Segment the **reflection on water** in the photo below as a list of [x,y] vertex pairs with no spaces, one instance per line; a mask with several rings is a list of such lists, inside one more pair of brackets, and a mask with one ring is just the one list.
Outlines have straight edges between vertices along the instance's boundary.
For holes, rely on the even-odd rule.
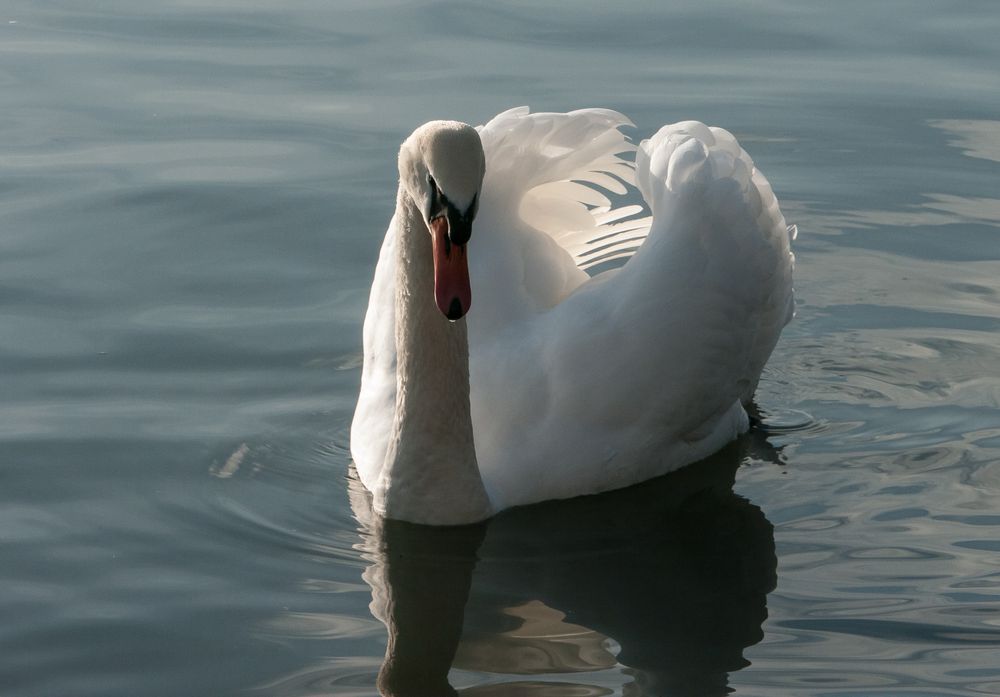
[[706,461],[641,486],[607,494],[511,510],[484,524],[443,530],[372,517],[367,494],[356,480],[352,486],[352,505],[362,525],[364,553],[371,563],[363,576],[372,589],[372,612],[388,630],[388,643],[377,683],[383,696],[452,695],[448,674],[471,685],[461,693],[479,695],[516,687],[520,694],[606,694],[618,684],[626,695],[727,695],[729,673],[748,665],[742,651],[762,639],[761,626],[767,615],[766,596],[776,585],[773,529],[759,508],[732,492],[735,472],[748,450],[776,461],[777,453],[756,433]]
[[1000,163],[1000,121],[986,120],[936,119],[929,122],[933,126],[944,131],[950,136],[949,145],[962,149],[965,156],[991,160]]

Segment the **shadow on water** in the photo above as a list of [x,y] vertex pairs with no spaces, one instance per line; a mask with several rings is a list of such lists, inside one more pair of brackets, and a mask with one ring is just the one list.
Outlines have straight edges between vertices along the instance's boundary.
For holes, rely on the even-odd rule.
[[[735,472],[747,454],[776,462],[778,455],[759,430],[695,466],[622,491],[510,510],[481,525],[444,529],[373,519],[366,491],[355,481],[352,486],[352,504],[361,524],[368,567],[363,576],[372,589],[372,612],[388,629],[388,645],[377,683],[382,695],[404,697],[457,694],[448,679],[451,669],[479,674],[461,694],[601,695],[622,684],[623,695],[727,695],[729,673],[748,665],[742,651],[762,639],[761,626],[767,615],[766,596],[777,583],[773,528],[760,509],[733,492]],[[451,676],[460,685],[467,676]]]

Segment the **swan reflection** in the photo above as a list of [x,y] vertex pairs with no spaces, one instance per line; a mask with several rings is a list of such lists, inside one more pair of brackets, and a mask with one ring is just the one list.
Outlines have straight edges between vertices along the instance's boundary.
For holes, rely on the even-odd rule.
[[747,436],[709,460],[642,485],[614,493],[511,510],[484,524],[454,528],[431,528],[372,517],[364,488],[352,485],[352,504],[362,526],[363,548],[370,565],[363,575],[372,590],[371,611],[388,629],[388,645],[377,683],[382,695],[397,697],[457,694],[447,679],[450,669],[510,677],[501,684],[479,685],[461,690],[462,695],[509,694],[605,694],[624,679],[623,695],[727,695],[728,674],[747,665],[742,651],[762,639],[761,626],[766,617],[766,595],[774,588],[776,561],[772,527],[760,509],[732,492],[736,469],[749,449],[757,458],[776,459],[777,454],[759,433]]

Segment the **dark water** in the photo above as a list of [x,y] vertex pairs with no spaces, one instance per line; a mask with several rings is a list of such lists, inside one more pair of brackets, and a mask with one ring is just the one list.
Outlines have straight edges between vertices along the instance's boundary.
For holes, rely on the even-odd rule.
[[[0,14],[0,695],[370,695],[384,691],[446,693],[446,683],[474,695],[900,695],[1000,695],[1000,42],[996,2],[407,3],[208,1],[145,3],[6,0]],[[545,111],[604,105],[628,113],[644,135],[667,122],[695,117],[733,130],[772,181],[790,220],[798,224],[797,315],[775,352],[758,394],[762,425],[699,468],[617,494],[508,512],[486,526],[434,532],[366,520],[364,495],[349,478],[348,427],[359,380],[360,325],[377,248],[393,206],[396,147],[414,126],[434,116],[478,122],[522,102]]]

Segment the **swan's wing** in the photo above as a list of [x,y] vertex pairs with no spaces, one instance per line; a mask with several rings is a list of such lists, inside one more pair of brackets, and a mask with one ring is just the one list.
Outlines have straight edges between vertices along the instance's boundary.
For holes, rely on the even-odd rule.
[[743,384],[740,397],[745,403],[751,398],[761,372],[785,324],[791,319],[795,308],[792,281],[794,258],[790,245],[798,230],[786,224],[771,186],[730,132],[693,121],[664,126],[655,136],[641,143],[636,156],[636,180],[641,192],[653,212],[654,221],[647,245],[628,263],[643,264],[639,257],[656,256],[656,237],[673,237],[665,241],[675,252],[675,261],[699,272],[709,297],[692,299],[692,305],[718,308],[721,313],[716,344],[731,372],[720,371],[715,374],[727,380],[737,376]]
[[616,274],[598,274],[560,304],[492,344],[481,344],[474,367],[473,415],[481,470],[498,501],[514,504],[595,492],[634,483],[708,456],[747,427],[747,417],[740,403],[750,400],[764,365],[793,309],[791,235],[767,181],[729,133],[688,122],[667,127],[642,144],[636,158],[637,182],[654,216],[647,239]]
[[[603,109],[586,109],[565,113],[530,113],[526,106],[502,112],[480,129],[488,165],[483,194],[496,200],[509,217],[515,213],[520,223],[547,236],[565,251],[574,266],[585,269],[609,259],[626,258],[639,247],[647,235],[651,219],[641,205],[613,203],[608,193],[625,196],[634,184],[634,165],[629,158],[635,149],[620,129],[633,123],[619,112]],[[578,283],[586,277],[571,274]]]

